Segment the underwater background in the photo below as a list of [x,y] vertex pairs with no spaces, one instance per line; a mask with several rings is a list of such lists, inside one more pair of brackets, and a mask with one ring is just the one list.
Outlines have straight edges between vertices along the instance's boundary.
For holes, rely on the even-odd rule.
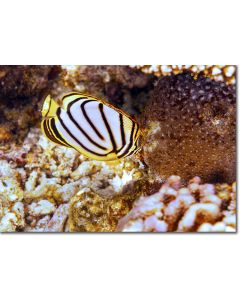
[[[236,66],[220,66],[169,65],[165,66],[0,66],[0,232],[236,232]],[[42,103],[48,93],[57,100],[70,91],[82,92],[101,98],[126,112],[137,120],[143,132],[141,153],[123,159],[115,164],[88,159],[73,149],[57,146],[45,138],[40,129]]]

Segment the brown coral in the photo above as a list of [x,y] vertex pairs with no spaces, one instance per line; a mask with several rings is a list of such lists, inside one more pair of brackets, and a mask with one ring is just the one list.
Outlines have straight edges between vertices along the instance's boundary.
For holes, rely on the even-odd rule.
[[196,80],[188,71],[179,75],[167,76],[160,79],[155,88],[152,99],[148,102],[145,110],[142,116],[141,124],[147,133],[144,139],[144,160],[154,174],[164,177],[174,174],[181,176],[183,179],[188,180],[192,177],[197,175],[210,182],[231,182],[235,180],[235,169],[236,159],[235,155],[236,141],[236,95],[235,86],[228,86],[222,82],[216,82],[200,74]]

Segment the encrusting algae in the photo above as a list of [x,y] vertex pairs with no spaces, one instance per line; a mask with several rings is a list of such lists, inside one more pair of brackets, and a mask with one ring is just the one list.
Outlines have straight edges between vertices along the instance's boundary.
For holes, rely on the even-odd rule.
[[[147,67],[111,66],[80,66],[75,68],[55,66],[29,66],[10,67],[0,67],[0,83],[5,85],[0,94],[0,203],[0,232],[149,232],[236,232],[236,196],[235,155],[236,89],[234,82],[236,66],[217,66],[226,76],[216,77],[214,66],[209,67],[196,66],[198,71],[189,68],[192,72],[185,72],[176,66],[159,73],[161,66],[151,70]],[[113,164],[107,162],[88,159],[73,149],[56,145],[46,139],[40,132],[41,108],[45,95],[50,94],[56,99],[73,90],[90,94],[108,101],[137,119],[144,132],[141,153],[120,160]]]

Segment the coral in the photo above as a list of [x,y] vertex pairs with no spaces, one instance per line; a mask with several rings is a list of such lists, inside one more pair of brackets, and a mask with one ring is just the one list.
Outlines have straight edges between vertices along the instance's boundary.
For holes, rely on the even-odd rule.
[[[150,66],[76,66],[0,66],[0,232],[134,232],[236,232],[236,183],[231,184],[235,179],[235,133],[236,93],[235,88],[236,66]],[[74,150],[53,144],[44,137],[39,130],[40,110],[45,94],[50,93],[58,102],[62,95],[73,90],[92,94],[112,103],[139,119],[143,132],[142,142],[143,148],[141,153],[116,162],[101,162],[87,159]],[[187,69],[191,70],[191,74],[182,72]],[[180,175],[166,178],[173,174]]]
[[[87,187],[91,189],[92,193],[98,195],[99,199],[104,199],[104,203],[101,214],[105,214],[109,221],[108,230],[114,230],[118,220],[120,218],[131,209],[131,205],[135,199],[142,191],[145,180],[145,170],[141,162],[133,158],[127,158],[115,163],[111,163],[92,161],[84,157],[74,150],[59,146],[53,144],[40,134],[40,130],[32,128],[21,147],[12,143],[10,149],[0,152],[0,230],[4,232],[7,231],[27,231],[31,232],[40,231],[79,231],[83,228],[70,226],[71,222],[75,222],[74,217],[67,222],[69,211],[69,203],[73,208],[73,204],[78,198],[75,194]],[[96,231],[104,231],[105,225],[99,221],[99,224],[92,225]],[[14,207],[15,203],[22,206],[22,212],[16,211]],[[109,217],[108,210],[112,210]],[[113,216],[113,220],[109,219]]]
[[7,144],[3,146],[0,147],[0,159],[12,163],[16,163],[18,166],[27,164],[26,163],[26,158],[28,153],[31,149],[31,146],[37,143],[39,130],[37,129],[32,129],[30,133],[28,135],[23,144],[17,145],[14,143]]
[[227,85],[222,82],[216,82],[200,74],[196,80],[188,71],[179,75],[167,76],[160,79],[155,87],[152,98],[147,104],[144,112],[141,118],[141,125],[145,130],[145,134],[143,142],[143,157],[151,172],[155,175],[165,178],[173,174],[178,175],[187,180],[197,175],[207,182],[233,182],[236,178],[236,171],[235,167],[236,161],[236,91],[234,85]]
[[[100,231],[100,227],[105,231],[110,231],[111,227],[108,220],[107,214],[103,213],[103,207],[106,202],[103,198],[87,189],[80,192],[72,199],[70,207],[69,220],[69,228],[71,232],[78,231],[86,231],[91,232]],[[107,211],[106,208],[104,211]]]
[[17,180],[16,179],[16,178],[5,177],[1,177],[0,186],[0,195],[2,199],[2,201],[7,201],[7,199],[12,202],[13,202],[17,200],[22,200],[23,198],[23,193]]
[[[149,196],[141,197],[135,202],[131,211],[119,221],[117,226],[116,231],[127,232],[143,231],[150,232],[164,232],[168,231],[185,232],[189,232],[198,231],[205,232],[212,231],[210,232],[229,231],[236,232],[236,213],[229,209],[228,205],[232,201],[236,201],[236,197],[235,182],[232,186],[224,184],[223,185],[201,184],[199,177],[195,177],[189,181],[188,186],[183,186],[180,176],[170,176],[161,187],[159,191]],[[230,193],[223,200],[221,197],[223,191]]]
[[50,220],[47,224],[44,229],[45,232],[63,232],[65,228],[65,224],[67,220],[69,211],[69,205],[67,204],[63,204],[59,206]]
[[24,226],[25,226],[24,213],[24,206],[22,202],[15,202],[14,204],[10,206],[4,205],[3,206],[0,210],[0,232],[8,232],[19,231],[23,230]]
[[48,201],[49,200],[44,200],[41,200],[36,203],[34,202],[29,205],[28,208],[29,215],[38,217],[39,216],[47,215],[53,213],[55,210],[55,205]]
[[204,223],[215,223],[220,217],[220,211],[219,206],[213,203],[195,203],[190,207],[184,215],[179,223],[178,227],[178,231],[184,231],[182,232],[191,231],[195,231],[199,224]]
[[68,225],[70,232],[111,232],[115,230],[118,220],[122,217],[127,214],[132,207],[134,200],[141,194],[144,189],[144,181],[138,180],[131,182],[131,186],[127,185],[126,186],[122,193],[116,193],[110,196],[101,196],[95,192],[88,188],[83,189],[76,194],[72,199],[70,203],[69,220]]
[[217,81],[223,81],[228,84],[234,84],[236,83],[236,79],[237,67],[234,65],[144,65],[140,66],[133,66],[148,74],[150,73],[154,74],[159,77],[182,73],[182,72],[186,71],[190,71],[194,76],[196,76],[201,72],[205,73],[204,74],[204,75]]
[[20,177],[20,173],[13,169],[7,162],[3,160],[4,161],[0,161],[0,232],[11,232],[16,230],[20,231],[25,227],[24,210],[23,198],[24,196],[23,191],[21,187]]

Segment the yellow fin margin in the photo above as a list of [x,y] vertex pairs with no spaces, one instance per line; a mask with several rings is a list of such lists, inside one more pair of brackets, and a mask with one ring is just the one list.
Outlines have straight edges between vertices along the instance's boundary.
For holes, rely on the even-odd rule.
[[52,117],[56,116],[56,112],[59,107],[59,106],[49,94],[45,99],[43,105],[41,113],[42,111],[42,117],[44,118],[48,117]]

